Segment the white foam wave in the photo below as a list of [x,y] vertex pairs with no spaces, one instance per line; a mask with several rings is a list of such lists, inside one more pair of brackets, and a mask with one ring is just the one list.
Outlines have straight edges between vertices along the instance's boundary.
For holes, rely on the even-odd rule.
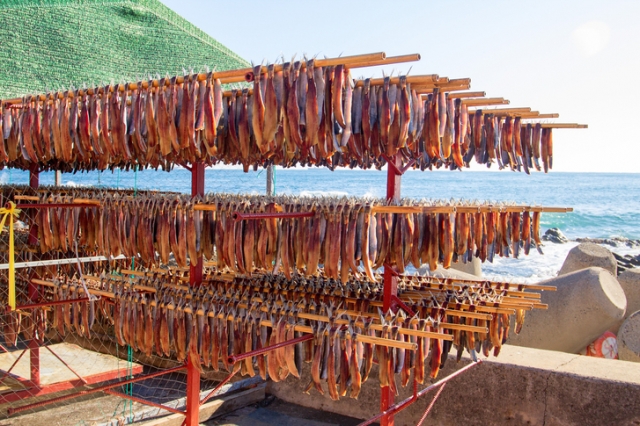
[[348,192],[342,191],[310,191],[304,190],[306,191],[301,191],[299,195],[303,197],[338,197],[349,196]]
[[77,183],[73,181],[69,180],[67,182],[63,182],[63,186],[74,187],[90,187],[94,186],[92,184],[84,183]]

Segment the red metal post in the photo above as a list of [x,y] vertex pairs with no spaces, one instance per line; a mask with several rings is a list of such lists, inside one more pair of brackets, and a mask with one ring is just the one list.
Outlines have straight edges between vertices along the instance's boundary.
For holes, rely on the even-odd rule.
[[39,171],[37,165],[33,165],[30,169],[29,182],[29,186],[34,189],[37,189],[39,186]]
[[[388,158],[387,173],[387,190],[386,195],[387,201],[399,201],[401,196],[401,182],[402,176],[399,171],[402,169],[402,161],[398,153],[392,158]],[[397,275],[389,266],[385,266],[384,273],[383,302],[383,307],[384,313],[393,306],[394,299],[397,295]],[[381,412],[386,412],[394,402],[395,396],[390,387],[381,387]],[[393,414],[383,415],[381,422],[381,426],[394,426],[394,420]]]
[[[40,386],[40,349],[37,341],[33,338],[28,344],[30,355],[30,379],[34,386]],[[29,176],[29,186],[34,189],[39,188],[39,171],[37,165],[33,165],[30,169]],[[39,298],[39,287],[29,281],[28,288],[28,296],[31,302],[37,302]],[[36,245],[38,242],[38,227],[36,223],[31,225],[28,241],[28,245]]]
[[[187,383],[186,406],[186,416],[184,426],[198,426],[199,422],[200,394],[200,373],[198,368],[193,364],[189,358],[187,365]],[[192,178],[192,197],[204,196],[205,190],[205,166],[203,162],[193,163],[191,168]],[[190,286],[198,286],[202,283],[203,271],[203,260],[200,256],[196,265],[190,267]]]
[[30,379],[32,383],[36,386],[40,386],[40,349],[35,339],[31,339],[28,344],[30,351]]
[[[203,162],[197,162],[192,165],[192,194],[191,192],[192,197],[204,196],[205,190],[205,166]],[[190,267],[190,285],[195,286],[199,285],[202,281],[203,263],[202,258],[199,258],[196,265]]]
[[[436,388],[441,388],[452,379],[464,373],[482,362],[481,361],[471,363],[457,371],[425,388],[418,392],[417,391],[417,382],[414,381],[414,391],[412,396],[399,403],[393,405],[386,410],[367,420],[357,425],[358,426],[367,426],[382,418],[381,424],[383,424],[385,415],[386,416],[392,415],[406,408],[415,402],[419,398],[432,390]],[[439,392],[438,394],[427,409],[426,415],[430,411],[435,401],[439,395]]]

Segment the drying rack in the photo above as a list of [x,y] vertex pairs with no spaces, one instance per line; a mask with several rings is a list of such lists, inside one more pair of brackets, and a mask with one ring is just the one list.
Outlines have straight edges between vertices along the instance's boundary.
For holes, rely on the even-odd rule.
[[[9,409],[9,415],[54,402],[61,402],[83,394],[102,392],[165,409],[185,416],[184,426],[198,426],[200,407],[234,377],[233,372],[223,380],[205,398],[200,398],[200,370],[189,360],[185,365],[141,376],[141,368],[134,372],[134,377],[102,385],[73,394]],[[186,370],[186,407],[183,411],[114,391],[115,387],[171,373]],[[414,379],[412,397],[395,404],[393,392],[389,386],[381,388],[380,413],[361,424],[366,425],[378,420],[382,426],[394,426],[394,416],[432,390],[440,388],[425,413],[426,417],[448,382],[479,364],[478,360],[418,392],[418,382]],[[454,79],[442,78],[436,75],[408,77],[407,81],[413,84],[420,95],[437,88],[451,92],[452,97],[463,98],[469,107],[479,107],[491,105],[504,105],[510,103],[501,98],[469,99],[476,97],[484,97],[484,92],[463,92],[469,88],[470,79]],[[115,379],[116,375],[108,375],[89,381],[79,376],[77,380],[72,380],[45,387],[40,385],[40,346],[34,338],[28,345],[31,377],[20,381],[31,386],[31,392],[11,394],[11,400],[16,401],[34,395],[34,390],[39,395]],[[350,68],[392,64],[418,60],[420,55],[406,55],[387,58],[384,52],[350,57],[315,60],[315,66],[345,65]],[[400,153],[387,158],[386,183],[386,199],[390,204],[401,200],[402,175],[414,164],[413,159],[404,164]],[[398,274],[390,265],[384,265],[382,311],[403,309],[411,316],[413,311],[398,297]],[[191,172],[191,196],[195,198],[205,196],[205,162],[200,161],[185,166]],[[527,119],[555,118],[558,114],[542,114],[529,108],[506,108],[485,110],[493,115],[515,116]],[[232,364],[247,358],[266,353],[275,349],[312,339],[314,335],[308,334],[301,337],[254,351],[233,355],[229,360]],[[223,83],[250,81],[254,79],[253,69],[246,69],[216,72],[214,78],[220,78]],[[201,256],[195,264],[189,267],[189,285],[195,287],[202,285],[204,265]],[[28,294],[32,303],[17,308],[28,309],[45,305],[38,301],[39,290],[36,283],[29,283]],[[39,171],[35,165],[29,169],[29,186],[36,190],[39,185]],[[579,124],[543,123],[542,128],[582,128],[587,127]],[[83,205],[76,202],[67,205],[43,204],[36,208],[61,207],[75,208]],[[314,213],[302,212],[298,213],[279,213],[279,217],[303,217]],[[138,89],[138,84],[117,85],[115,90],[121,91]],[[37,244],[37,229],[33,226],[30,231],[29,244]],[[4,101],[13,108],[21,108],[22,98]],[[78,90],[78,96],[96,93],[103,89]],[[239,214],[236,220],[251,220],[251,215]],[[196,78],[201,81],[212,76],[200,73]],[[45,102],[50,99],[41,94],[39,100]],[[151,85],[157,88],[160,83],[154,80]],[[150,83],[142,82],[142,87],[147,88]],[[363,85],[363,81],[356,81],[356,86]],[[0,401],[9,401],[4,397],[0,396]],[[372,80],[372,84],[381,84]],[[72,98],[74,93],[67,93]],[[73,372],[72,366],[67,367]]]

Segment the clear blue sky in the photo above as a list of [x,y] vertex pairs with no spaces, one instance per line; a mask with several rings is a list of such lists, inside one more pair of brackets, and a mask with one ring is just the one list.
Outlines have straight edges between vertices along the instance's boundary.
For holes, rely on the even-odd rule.
[[[247,60],[271,62],[296,55],[328,57],[383,51],[389,56],[418,52],[423,56],[420,62],[394,66],[395,74],[404,73],[412,66],[411,75],[435,73],[453,78],[470,77],[472,90],[485,90],[488,96],[509,99],[513,107],[528,106],[543,113],[558,112],[561,118],[552,121],[588,123],[588,130],[556,130],[554,134],[554,170],[594,172],[640,172],[640,132],[636,123],[640,122],[640,87],[637,81],[640,76],[640,1],[429,1],[270,1],[160,0],[166,5]],[[354,76],[381,76],[381,67],[353,71]]]

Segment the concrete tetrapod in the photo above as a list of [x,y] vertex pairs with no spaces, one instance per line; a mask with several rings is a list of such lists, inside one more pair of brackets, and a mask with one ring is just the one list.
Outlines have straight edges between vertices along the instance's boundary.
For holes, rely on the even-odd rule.
[[617,278],[625,294],[627,301],[627,308],[625,316],[609,330],[618,335],[618,331],[623,322],[633,313],[640,310],[640,268],[633,268],[625,271],[621,274]]
[[635,312],[640,310],[640,268],[633,268],[635,269],[630,269],[622,273],[618,278],[618,280],[627,298],[627,318]]
[[617,338],[619,359],[626,361],[640,362],[640,311],[636,311],[629,316],[624,322],[620,328]]
[[[476,278],[482,278],[482,269],[481,262],[479,258],[474,256],[471,262],[464,263],[460,261],[451,264],[451,268],[462,272],[476,276]],[[441,269],[440,267],[437,269]]]
[[516,335],[512,330],[509,335],[509,344],[534,348],[574,353],[578,352],[623,318],[627,303],[624,292],[615,277],[602,268],[592,267],[544,281],[540,284],[556,286],[557,292],[542,292],[541,302],[549,305],[548,310],[538,310],[528,311],[520,334]]
[[435,271],[430,271],[428,264],[423,264],[417,271],[418,275],[439,277],[448,278],[458,279],[473,280],[477,280],[481,278],[481,272],[479,276],[460,269],[452,267],[448,269],[444,269],[440,264]]
[[617,276],[617,261],[611,252],[607,249],[599,245],[592,243],[582,243],[570,250],[558,274],[563,275],[590,267],[599,267],[608,270],[613,276]]

